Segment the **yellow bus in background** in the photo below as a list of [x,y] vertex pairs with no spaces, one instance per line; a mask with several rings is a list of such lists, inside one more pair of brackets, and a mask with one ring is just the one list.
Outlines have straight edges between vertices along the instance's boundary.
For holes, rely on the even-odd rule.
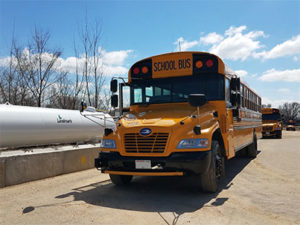
[[282,138],[282,131],[283,127],[281,114],[279,110],[280,109],[272,108],[263,108],[262,111],[262,120],[263,126],[262,133],[263,137],[268,137],[272,136],[278,138]]
[[[95,161],[95,167],[104,173],[109,174],[112,182],[117,185],[128,184],[134,176],[181,176],[194,174],[199,180],[204,191],[217,192],[220,180],[225,176],[225,160],[234,157],[238,151],[245,149],[249,157],[256,158],[257,150],[257,139],[261,137],[262,124],[261,119],[261,98],[247,85],[241,82],[235,73],[226,67],[224,63],[218,56],[203,52],[178,52],[154,56],[137,62],[129,69],[128,82],[118,83],[114,78],[111,82],[111,92],[116,93],[119,87],[119,94],[112,95],[111,102],[112,106],[119,107],[122,116],[117,122],[117,127],[115,131],[106,128],[99,156]],[[123,103],[123,89],[126,85],[130,87],[130,107],[124,114]]]

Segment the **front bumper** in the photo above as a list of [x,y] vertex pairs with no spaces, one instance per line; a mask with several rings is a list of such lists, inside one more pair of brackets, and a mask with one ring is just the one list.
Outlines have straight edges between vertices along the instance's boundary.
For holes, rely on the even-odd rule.
[[277,135],[279,131],[263,131],[262,134],[264,136],[276,136]]
[[[199,174],[203,173],[207,171],[210,165],[212,155],[210,151],[204,151],[202,152],[184,152],[180,153],[176,152],[167,157],[132,157],[122,156],[117,152],[100,152],[99,157],[95,159],[95,167],[100,170],[104,173],[135,175],[139,174],[144,175],[150,175],[163,176],[167,174],[172,174],[176,175],[180,174],[184,175],[189,174]],[[151,165],[152,169],[135,169],[135,160],[151,160]]]

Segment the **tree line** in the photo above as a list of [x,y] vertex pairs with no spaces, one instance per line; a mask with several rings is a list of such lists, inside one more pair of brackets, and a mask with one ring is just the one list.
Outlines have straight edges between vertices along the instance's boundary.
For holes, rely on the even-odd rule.
[[6,59],[5,65],[0,66],[0,103],[8,102],[15,105],[71,109],[78,109],[81,101],[83,100],[89,105],[102,110],[110,111],[110,100],[109,91],[104,88],[106,78],[103,73],[103,69],[100,42],[102,33],[100,24],[97,22],[91,25],[86,21],[78,32],[79,40],[77,44],[74,40],[74,52],[76,61],[75,70],[71,71],[65,68],[59,67],[59,60],[62,54],[62,50],[58,48],[50,48],[49,43],[51,36],[49,32],[38,28],[35,28],[30,39],[26,45],[21,45],[13,36],[10,47],[10,55]]

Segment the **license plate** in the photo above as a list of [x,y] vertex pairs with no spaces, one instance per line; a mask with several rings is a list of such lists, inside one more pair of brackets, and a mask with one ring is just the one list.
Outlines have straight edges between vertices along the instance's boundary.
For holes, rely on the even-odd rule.
[[151,160],[135,160],[135,165],[136,169],[151,169]]
[[270,132],[266,132],[267,135],[271,133]]

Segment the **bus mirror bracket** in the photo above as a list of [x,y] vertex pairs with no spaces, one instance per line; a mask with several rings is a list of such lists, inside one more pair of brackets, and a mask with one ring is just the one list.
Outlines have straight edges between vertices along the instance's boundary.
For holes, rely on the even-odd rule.
[[240,115],[239,108],[236,108],[232,110],[233,116],[234,117],[238,120],[236,121],[240,121],[240,117],[239,113]]
[[201,134],[200,119],[200,112],[199,107],[205,104],[207,101],[205,94],[190,94],[188,100],[190,105],[196,107],[197,107],[197,113],[198,121],[198,125],[195,126],[193,130],[196,135],[200,135]]

